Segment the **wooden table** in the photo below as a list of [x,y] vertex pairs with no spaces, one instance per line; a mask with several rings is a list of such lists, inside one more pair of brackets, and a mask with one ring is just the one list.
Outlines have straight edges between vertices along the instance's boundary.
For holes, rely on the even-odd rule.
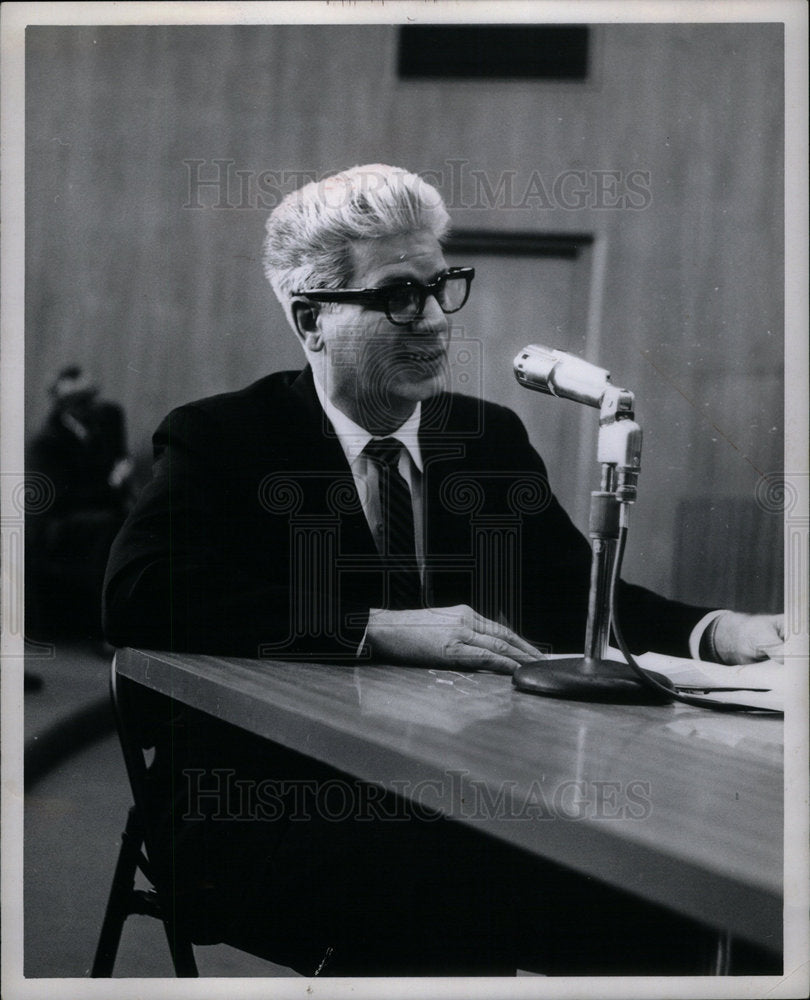
[[783,720],[754,714],[725,715],[687,706],[610,706],[545,699],[516,692],[507,676],[385,666],[336,666],[125,650],[116,655],[119,674],[258,735],[341,770],[362,781],[376,783],[515,845],[778,953],[782,943]]

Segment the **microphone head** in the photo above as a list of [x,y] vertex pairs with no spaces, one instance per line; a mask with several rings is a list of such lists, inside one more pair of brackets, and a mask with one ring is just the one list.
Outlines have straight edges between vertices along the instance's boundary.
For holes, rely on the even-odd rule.
[[611,385],[609,372],[566,352],[531,343],[514,358],[514,371],[517,381],[526,388],[562,398],[568,398],[597,408],[601,406],[605,392]]

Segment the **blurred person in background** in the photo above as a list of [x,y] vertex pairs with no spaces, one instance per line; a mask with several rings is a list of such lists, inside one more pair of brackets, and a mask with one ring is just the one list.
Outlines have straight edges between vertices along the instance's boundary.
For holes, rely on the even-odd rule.
[[29,637],[47,638],[64,637],[101,637],[100,608],[103,577],[110,546],[131,505],[132,461],[127,452],[125,417],[120,405],[99,398],[99,391],[77,365],[63,368],[49,389],[51,408],[43,426],[27,447],[27,473],[47,478],[43,487],[51,501],[40,510],[29,512],[26,519],[26,626]]

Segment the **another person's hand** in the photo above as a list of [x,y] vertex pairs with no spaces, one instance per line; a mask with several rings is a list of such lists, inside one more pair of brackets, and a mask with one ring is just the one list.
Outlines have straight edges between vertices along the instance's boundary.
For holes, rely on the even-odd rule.
[[117,461],[110,472],[108,478],[108,484],[113,488],[117,489],[124,485],[131,476],[133,471],[134,466],[132,460],[125,456]]
[[746,614],[727,611],[722,613],[716,620],[713,639],[715,649],[721,662],[728,664],[742,664],[770,658],[781,662],[785,634],[784,627],[784,615]]
[[404,610],[371,610],[365,641],[375,659],[395,663],[467,670],[485,670],[510,674],[520,665],[543,657],[542,653],[507,627],[485,618],[465,604],[451,607]]

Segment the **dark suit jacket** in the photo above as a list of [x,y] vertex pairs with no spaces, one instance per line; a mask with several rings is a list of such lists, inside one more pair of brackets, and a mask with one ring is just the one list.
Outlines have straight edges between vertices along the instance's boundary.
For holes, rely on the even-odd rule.
[[[310,369],[269,375],[243,390],[191,403],[170,413],[154,435],[155,471],[113,546],[105,586],[104,628],[112,644],[236,655],[318,659],[354,659],[366,626],[369,608],[382,606],[384,568],[375,548],[343,450],[318,401]],[[424,461],[426,604],[437,607],[468,603],[489,618],[499,618],[550,652],[583,650],[591,549],[551,493],[544,465],[515,414],[503,407],[462,396],[443,394],[424,404],[420,440]],[[705,611],[663,599],[639,587],[622,585],[620,616],[631,647],[687,656],[689,631]]]
[[130,496],[129,484],[111,485],[108,478],[116,462],[127,455],[124,413],[115,403],[93,400],[70,412],[85,433],[82,438],[63,422],[61,409],[55,408],[26,451],[26,471],[48,485],[48,491],[38,491],[52,502],[31,505],[26,512],[26,622],[29,635],[45,638],[60,635],[100,635],[100,603],[105,567],[112,542],[124,520]]
[[[287,813],[273,820],[221,822],[241,806],[229,787],[190,806],[189,773],[210,790],[225,775],[238,775],[243,787],[268,780],[324,779],[323,769],[210,717],[154,697],[129,712],[141,723],[140,740],[158,748],[148,777],[148,815],[159,849],[152,866],[172,892],[175,910],[198,942],[222,940],[311,974],[336,941],[340,974],[493,973],[511,962],[513,926],[523,911],[516,903],[527,873],[485,840],[428,822],[293,821]],[[113,546],[106,579],[105,627],[113,644],[225,654],[354,661],[372,607],[382,606],[384,567],[375,549],[342,448],[322,412],[309,372],[272,374],[242,391],[185,405],[168,416],[155,434],[155,472]],[[426,601],[434,607],[467,603],[554,651],[583,650],[591,549],[551,494],[543,464],[512,411],[466,397],[442,395],[424,405],[420,441],[424,462]],[[688,634],[704,610],[669,602],[637,587],[623,586],[620,607],[631,644],[687,655]],[[546,872],[541,892],[553,896]],[[205,819],[188,818],[202,807]]]

